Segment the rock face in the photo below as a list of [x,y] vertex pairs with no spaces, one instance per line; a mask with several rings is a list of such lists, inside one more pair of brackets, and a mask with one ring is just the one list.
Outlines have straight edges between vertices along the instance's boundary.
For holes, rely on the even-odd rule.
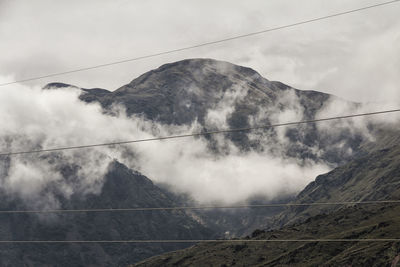
[[[198,239],[214,237],[212,231],[201,225],[180,210],[170,211],[162,210],[158,211],[109,212],[46,214],[0,214],[0,229],[3,239],[14,240],[113,240]],[[125,266],[130,263],[144,259],[150,256],[185,247],[185,245],[177,244],[104,244],[95,243],[91,244],[72,243],[68,244],[1,244],[0,261],[0,266]],[[128,208],[141,207],[165,207],[178,205],[168,193],[154,185],[148,178],[127,168],[118,162],[113,162],[106,176],[100,195],[72,196],[70,200],[60,199],[64,209]],[[1,210],[24,209],[23,203],[2,198]]]

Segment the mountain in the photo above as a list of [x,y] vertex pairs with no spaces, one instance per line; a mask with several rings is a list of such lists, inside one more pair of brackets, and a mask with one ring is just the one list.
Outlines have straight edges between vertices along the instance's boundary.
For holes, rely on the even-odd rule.
[[[216,244],[200,244],[187,249],[159,256],[144,261],[134,266],[229,266],[233,265],[270,266],[388,266],[400,255],[400,242],[293,242],[271,243],[265,242],[257,243],[245,242],[239,243],[223,242]],[[384,203],[371,205],[346,205],[290,207],[274,219],[272,226],[276,230],[256,230],[248,239],[368,239],[376,238],[381,239],[399,238],[400,222],[398,215],[400,207],[397,203]],[[382,200],[395,200],[400,199],[400,146],[394,145],[371,153],[366,156],[354,160],[326,174],[319,176],[302,191],[298,195],[293,203],[307,203],[332,202]]]
[[[312,120],[333,101],[340,101],[350,108],[357,108],[360,104],[341,100],[334,96],[319,92],[298,90],[282,83],[267,80],[254,70],[224,62],[208,59],[189,59],[164,65],[142,75],[131,82],[114,91],[97,88],[87,89],[60,83],[48,84],[45,89],[74,87],[82,91],[80,99],[88,103],[97,102],[103,107],[104,111],[114,117],[113,106],[120,105],[125,108],[129,116],[140,116],[157,123],[170,126],[198,124],[202,130],[246,127],[298,120]],[[374,174],[368,165],[388,159],[382,166],[392,161],[387,154],[388,144],[395,144],[398,139],[396,130],[388,137],[387,131],[373,125],[368,125],[368,131],[372,129],[382,136],[385,141],[378,144],[369,142],[362,131],[353,131],[345,127],[339,127],[321,132],[314,123],[289,128],[257,131],[250,135],[246,132],[226,134],[226,138],[231,141],[241,152],[267,150],[276,157],[296,159],[301,164],[305,164],[309,161],[322,162],[333,167],[342,166],[325,175],[320,176],[295,198],[294,202],[311,201],[327,201],[373,199],[381,196],[365,193],[377,186],[374,182],[378,183],[382,194],[387,190],[384,186],[388,181],[384,179],[384,183],[380,184],[371,176],[367,183],[362,178]],[[178,238],[185,239],[190,235],[204,238],[223,233],[223,228],[231,232],[228,237],[246,234],[256,228],[276,229],[272,232],[255,231],[252,238],[270,237],[282,233],[282,237],[292,237],[293,232],[301,232],[301,237],[310,235],[307,229],[312,229],[320,238],[327,234],[310,222],[317,220],[322,226],[322,220],[317,216],[325,216],[328,225],[329,232],[336,236],[347,236],[351,223],[355,223],[350,215],[364,212],[355,212],[353,207],[342,209],[332,207],[321,210],[310,207],[285,210],[281,213],[280,209],[251,209],[234,213],[222,211],[192,212],[179,213],[182,217],[192,223],[192,227],[186,228],[185,235]],[[265,252],[227,243],[217,245],[221,250],[212,250],[212,244],[202,244],[189,249],[152,259],[143,263],[155,266],[166,264],[208,264],[210,260],[217,259],[216,263],[225,264],[214,255],[221,255],[222,259],[233,259],[240,262],[236,256],[242,257],[241,250],[249,252],[244,261]],[[113,253],[100,246],[105,252],[95,256],[108,262],[127,263],[132,256],[131,264],[142,258],[168,250],[177,249],[179,245],[161,246],[154,246],[153,249],[130,245],[133,250],[132,255],[123,247],[114,246],[115,251],[123,250],[113,258],[106,258]],[[146,198],[153,206],[166,204],[185,205],[192,202],[181,196],[174,196],[164,189],[158,188],[170,199],[165,203]],[[287,250],[278,246],[267,247],[275,257],[283,256],[276,264],[283,264]],[[224,156],[224,151],[219,147],[218,140],[211,136],[207,136],[211,152]],[[146,226],[141,237],[157,239],[157,227]],[[303,247],[312,248],[312,244],[293,246],[293,252],[300,258],[308,253]],[[347,222],[349,226],[343,230],[334,223],[342,216],[351,217]],[[119,194],[108,191],[110,195],[108,202],[102,202],[98,207],[105,206],[118,200]],[[87,207],[101,200],[90,201],[91,198],[84,198],[82,203],[74,204],[73,207]],[[379,220],[379,211],[370,210],[372,221],[364,221],[369,225]],[[170,226],[166,232],[176,234],[184,230]],[[260,264],[270,261],[270,256],[261,255]],[[315,262],[325,260],[327,256],[321,253],[319,258],[315,256]],[[396,171],[394,167],[387,179],[391,179]],[[131,203],[141,202],[141,195]],[[340,255],[342,245],[334,250]],[[298,224],[299,231],[291,229]],[[382,257],[391,257],[391,254],[382,254]],[[386,234],[393,233],[390,226]],[[141,221],[132,221],[133,226]],[[279,117],[282,113],[290,116]],[[158,227],[162,223],[156,219]],[[380,168],[374,165],[375,172]],[[126,232],[132,234],[133,228]]]
[[[80,99],[86,102],[99,102],[105,110],[109,110],[115,105],[122,105],[126,110],[128,115],[143,116],[149,120],[170,125],[190,125],[196,122],[205,130],[214,130],[218,128],[242,128],[252,126],[267,125],[276,122],[277,115],[289,111],[294,112],[298,120],[307,120],[314,119],[317,113],[326,107],[331,101],[340,99],[334,96],[316,91],[298,90],[280,82],[270,81],[263,77],[253,69],[211,59],[189,59],[163,65],[140,76],[129,83],[113,91],[98,88],[90,89],[81,88],[82,92]],[[351,134],[345,129],[336,136],[328,136],[322,132],[318,133],[315,123],[288,129],[284,134],[288,141],[289,145],[279,140],[278,133],[275,128],[253,133],[259,137],[250,139],[247,132],[230,133],[226,135],[236,146],[244,150],[262,150],[259,139],[270,139],[271,153],[281,153],[282,147],[286,156],[305,160],[310,159],[317,161],[323,161],[333,166],[344,163],[353,156],[345,151],[357,151],[364,138],[362,134]],[[79,87],[61,83],[49,83],[45,88]],[[359,104],[341,100],[347,104],[355,107]],[[213,142],[213,137],[209,135],[209,141]],[[277,143],[279,147],[271,147]]]
[[[230,127],[236,120],[242,127],[246,125],[248,115],[257,113],[259,105],[270,105],[279,98],[279,93],[286,90],[292,90],[301,97],[306,104],[310,114],[321,106],[331,96],[323,93],[312,91],[302,91],[294,89],[282,83],[269,81],[252,69],[225,62],[209,59],[189,59],[173,63],[163,65],[157,69],[148,72],[135,79],[128,84],[112,92],[106,93],[97,89],[87,90],[80,98],[88,102],[96,100],[106,107],[118,103],[126,107],[128,114],[144,114],[148,119],[170,124],[189,124],[197,120],[204,124],[207,112],[219,104],[226,92],[247,89],[243,96],[233,103],[234,111],[231,116]],[[234,118],[238,115],[242,120]]]
[[[389,147],[370,153],[366,156],[355,159],[343,166],[337,168],[326,174],[320,175],[303,190],[299,194],[296,199],[295,203],[332,202],[351,202],[377,200],[383,200],[400,199],[400,146],[395,146]],[[328,212],[342,208],[339,206],[317,207],[314,206],[310,207],[292,208],[282,214],[278,220],[282,224],[288,224],[300,221],[324,212]]]
[[[267,80],[253,69],[211,59],[189,59],[163,65],[140,76],[129,83],[113,91],[98,88],[88,89],[61,83],[49,83],[44,89],[72,87],[83,90],[80,96],[81,101],[100,103],[106,112],[113,114],[112,109],[113,105],[120,105],[126,109],[128,116],[140,116],[158,123],[169,125],[190,125],[197,122],[204,131],[220,128],[238,128],[262,125],[293,120],[311,120],[332,101],[339,99],[335,96],[315,91],[299,90],[279,82]],[[282,135],[278,128],[251,132],[252,137],[246,132],[231,133],[224,135],[243,151],[253,150],[258,151],[268,150],[275,157],[293,158],[305,164],[310,160],[327,164],[333,167],[343,164],[362,151],[361,146],[366,139],[362,133],[352,133],[346,128],[332,135],[328,132],[318,131],[316,124],[308,124],[285,129]],[[280,209],[255,210],[251,209],[233,212],[207,211],[206,212],[196,211],[188,215],[195,217],[201,217],[204,223],[219,233],[224,233],[228,228],[231,236],[247,234],[256,228],[266,224],[266,219],[280,212]],[[209,142],[210,150],[223,155],[225,152],[224,147],[219,146],[217,137],[207,136]],[[284,118],[277,119],[278,114],[287,113],[295,115],[296,119]],[[348,105],[355,107],[359,104],[341,100]],[[275,201],[286,201],[291,200],[290,196]],[[265,203],[264,199],[254,200],[254,204],[261,202]],[[182,205],[195,203],[181,201]]]
[[[157,211],[71,213],[41,214],[0,214],[0,231],[3,239],[8,240],[128,240],[137,239],[141,240],[162,239],[199,239],[215,236],[212,231],[197,222],[180,210],[171,211],[161,210]],[[0,261],[0,266],[122,266],[168,251],[184,248],[185,244],[97,244],[73,243],[69,244],[1,244]],[[75,194],[69,199],[59,198],[63,209],[89,209],[149,207],[170,207],[178,205],[170,194],[152,183],[148,178],[136,172],[117,162],[113,162],[107,174],[100,194],[79,195]],[[1,210],[22,210],[27,209],[22,202],[17,199],[13,199],[5,192],[1,192]]]

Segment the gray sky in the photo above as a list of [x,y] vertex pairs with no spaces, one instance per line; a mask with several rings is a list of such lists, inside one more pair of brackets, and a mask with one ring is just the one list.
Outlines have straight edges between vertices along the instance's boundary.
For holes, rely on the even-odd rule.
[[[110,62],[177,48],[260,30],[382,2],[378,0],[256,0],[242,1],[222,0],[218,1],[162,0],[137,1],[129,0],[106,1],[90,0],[81,1],[21,0],[0,0],[0,78],[3,82]],[[33,82],[35,86],[54,81],[70,83],[86,88],[99,87],[114,90],[141,74],[162,64],[187,58],[204,57],[219,59],[254,68],[268,79],[281,81],[301,89],[310,89],[333,93],[348,99],[363,101],[400,101],[400,21],[400,2],[391,5],[267,34],[226,43],[155,58]]]

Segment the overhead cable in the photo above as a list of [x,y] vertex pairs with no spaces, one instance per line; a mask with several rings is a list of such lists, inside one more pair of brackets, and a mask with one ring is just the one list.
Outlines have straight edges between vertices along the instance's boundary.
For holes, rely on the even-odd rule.
[[220,239],[214,239],[180,240],[0,240],[0,243],[24,244],[27,243],[74,243],[244,243],[260,243],[264,242],[269,243],[297,242],[295,243],[304,242],[310,243],[315,242],[400,242],[400,238],[369,238],[367,239],[226,239],[228,240]]
[[328,206],[351,205],[370,205],[393,204],[400,204],[400,200],[378,200],[376,201],[355,201],[333,202],[324,202],[302,203],[284,203],[262,204],[236,205],[212,206],[187,206],[165,207],[146,207],[124,208],[111,208],[77,209],[58,209],[36,210],[0,210],[0,214],[37,213],[72,213],[95,212],[125,212],[148,211],[178,210],[199,210],[222,209],[238,209],[261,208],[288,207],[321,206]]

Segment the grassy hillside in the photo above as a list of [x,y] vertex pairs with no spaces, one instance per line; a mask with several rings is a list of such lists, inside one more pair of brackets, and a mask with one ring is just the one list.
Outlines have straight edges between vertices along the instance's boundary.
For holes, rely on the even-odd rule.
[[[200,244],[190,248],[152,258],[133,266],[262,266],[390,266],[393,261],[400,251],[400,243],[392,242],[284,242],[280,243],[272,242],[255,243],[247,242],[238,243],[227,242],[223,243],[212,243]],[[347,239],[398,238],[400,230],[400,206],[385,206],[378,205],[371,207],[364,207],[358,206],[343,208],[331,214],[323,214],[310,218],[302,223],[286,226],[280,230],[268,231],[255,231],[250,239]]]
[[[400,242],[296,242],[270,243],[266,242],[256,243],[247,242],[239,243],[225,242],[200,244],[190,248],[156,257],[142,262],[136,266],[249,266],[389,266],[400,251]],[[277,229],[266,232],[262,231],[255,231],[249,239],[345,239],[400,238],[400,204],[385,204],[361,205],[311,206],[290,208],[280,214],[270,226]],[[374,151],[326,174],[318,176],[315,181],[311,183],[299,194],[294,202],[299,203],[355,201],[400,199],[400,145]]]
[[[47,214],[0,214],[0,232],[3,240],[116,240],[139,239],[179,239],[208,238],[213,236],[213,232],[197,222],[181,211],[139,211],[135,212],[106,212]],[[151,244],[147,245],[127,244],[84,244],[80,243],[62,244],[13,244],[1,243],[0,248],[0,266],[124,266],[151,256],[186,247],[189,244]],[[69,199],[59,199],[63,209],[83,209],[145,207],[166,207],[179,205],[168,193],[155,185],[146,177],[115,161],[107,174],[100,194],[74,195]],[[24,204],[0,191],[0,210],[24,210],[28,209]]]
[[[337,168],[330,172],[319,176],[304,189],[297,197],[295,203],[333,202],[354,201],[382,200],[391,199],[400,199],[400,145],[387,148],[375,151],[363,157],[357,158],[345,165]],[[282,213],[275,222],[275,225],[282,225],[290,223],[297,222],[324,212],[328,212],[339,209],[340,206],[308,206],[291,208]]]

